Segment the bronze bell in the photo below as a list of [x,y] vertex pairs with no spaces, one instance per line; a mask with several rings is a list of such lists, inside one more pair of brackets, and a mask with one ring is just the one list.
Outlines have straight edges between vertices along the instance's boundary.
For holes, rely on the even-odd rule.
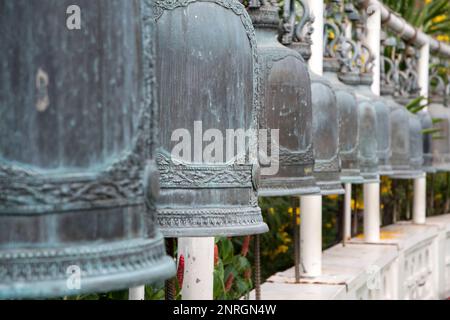
[[430,88],[430,98],[431,102],[428,108],[428,110],[432,118],[439,119],[442,121],[436,123],[435,127],[440,130],[437,133],[439,139],[431,139],[431,145],[433,160],[433,167],[439,172],[446,172],[450,171],[450,108],[445,105],[449,103],[446,97],[446,89],[444,81],[437,73],[433,72],[430,80],[436,81],[436,86]]
[[411,152],[410,149],[411,142],[410,138],[409,113],[406,108],[392,101],[388,101],[391,108],[391,114],[390,118],[391,122],[391,135],[392,151],[391,162],[393,173],[391,177],[394,178],[413,178],[418,175],[411,166],[410,159]]
[[156,39],[158,98],[161,109],[158,122],[161,145],[157,158],[160,175],[161,191],[160,200],[157,206],[159,224],[165,237],[208,236],[232,236],[263,233],[269,230],[263,220],[257,200],[257,190],[259,183],[259,168],[256,147],[257,141],[259,94],[260,84],[258,58],[255,33],[250,18],[242,4],[235,0],[208,0],[204,1],[161,0],[155,1]]
[[312,94],[313,116],[313,139],[315,163],[314,168],[314,173],[318,185],[320,186],[322,195],[339,194],[345,193],[340,182],[340,168],[339,145],[339,124],[338,111],[336,101],[336,97],[329,82],[322,77],[312,74],[312,82],[311,86]]
[[[364,178],[360,182],[364,183],[379,182],[378,156],[390,151],[385,149],[386,146],[381,143],[379,151],[377,138],[381,140],[386,137],[378,134],[378,121],[381,121],[380,126],[387,126],[385,117],[381,116],[383,104],[378,97],[373,94],[370,88],[372,81],[373,58],[369,49],[364,45],[362,38],[364,31],[365,12],[359,13],[353,5],[348,4],[343,7],[329,4],[326,10],[327,21],[325,25],[325,49],[324,68],[328,77],[332,77],[334,87],[338,88],[337,83],[348,88],[352,88],[357,96],[351,104],[354,108],[353,117],[358,117],[357,121],[347,121],[347,127],[342,127],[343,123],[341,121],[341,138],[348,135],[352,138],[358,138],[354,156],[356,156],[360,175]],[[355,40],[347,38],[344,31],[348,23],[352,23],[355,31]],[[339,91],[335,89],[339,106]],[[331,39],[328,35],[330,30],[334,35]],[[344,20],[344,13],[349,18]],[[351,103],[346,102],[347,109]],[[358,135],[352,133],[358,131]],[[343,158],[341,149],[341,157]]]
[[390,111],[390,121],[391,149],[390,164],[392,169],[391,178],[408,179],[413,179],[421,174],[421,170],[416,162],[421,160],[416,159],[415,151],[423,153],[423,147],[417,146],[418,150],[411,150],[411,144],[417,144],[418,139],[422,139],[415,134],[411,135],[417,129],[413,129],[417,126],[416,118],[412,117],[405,107],[398,103],[408,103],[413,98],[417,92],[417,75],[414,68],[411,49],[408,49],[408,59],[405,64],[410,68],[406,71],[400,70],[400,61],[401,55],[395,56],[396,50],[392,50],[394,56],[390,57],[384,56],[384,46],[395,47],[403,46],[403,42],[398,43],[394,38],[388,38],[385,33],[381,35],[383,39],[381,53],[382,51],[381,76],[381,92],[384,97],[384,101]]
[[378,157],[377,127],[377,118],[375,109],[372,103],[364,99],[359,102],[360,128],[360,134],[359,157],[361,172],[365,183],[379,182]]
[[416,177],[422,176],[423,171],[423,167],[422,169],[424,156],[423,147],[423,140],[422,125],[419,116],[410,112],[409,113],[409,119],[410,141],[410,164],[411,168],[415,173]]
[[[277,39],[279,26],[278,7],[270,2],[262,4],[258,1],[254,1],[248,10],[255,28],[261,69],[261,111],[259,115],[259,123],[260,129],[279,129],[279,161],[277,173],[270,175],[262,175],[258,196],[283,196],[319,193],[319,189],[312,174],[314,162],[312,143],[312,114],[310,81],[307,67],[301,55],[295,51],[284,46]],[[260,166],[264,168],[262,161]]]
[[391,178],[398,179],[414,179],[421,176],[423,173],[422,167],[424,154],[423,151],[423,140],[422,127],[419,116],[407,111],[402,107],[406,111],[407,123],[409,134],[409,151],[408,155],[409,165],[407,170],[403,172],[394,172]]
[[431,145],[432,147],[432,134],[425,131],[433,129],[433,124],[431,116],[428,110],[422,110],[417,113],[420,119],[421,123],[422,130],[423,136],[423,164],[422,169],[427,173],[432,173],[437,172],[433,166],[433,159]]
[[[311,73],[312,121],[312,128],[314,159],[314,174],[318,186],[320,187],[322,195],[341,194],[345,193],[340,181],[340,174],[341,166],[339,152],[339,121],[336,97],[330,82],[323,77]],[[309,59],[310,53],[312,26],[313,19],[306,1],[299,1],[302,7],[302,16],[297,24],[294,19],[288,19],[296,24],[291,28],[293,35],[290,43],[290,47],[301,53],[305,59]]]
[[[359,108],[353,88],[342,83],[338,77],[338,73],[341,67],[341,61],[337,48],[340,48],[344,39],[340,26],[331,20],[325,23],[324,52],[324,62],[323,67],[324,71],[324,77],[329,80],[335,93],[339,119],[339,155],[341,159],[341,169],[340,178],[343,183],[351,183],[356,184],[365,182],[360,173],[359,157],[360,127]],[[334,36],[331,40],[328,36],[328,30],[333,31]]]
[[440,104],[430,104],[429,109],[428,109],[432,117],[432,118],[441,119],[441,121],[435,124],[436,128],[440,129],[438,134],[441,139],[432,139],[432,143],[433,167],[439,172],[445,171],[450,171],[450,143],[449,139],[450,131],[450,120],[449,109]]
[[[43,298],[122,289],[167,278],[175,273],[174,262],[166,255],[162,236],[155,226],[154,202],[159,190],[157,169],[153,161],[155,139],[154,114],[157,107],[153,95],[153,38],[154,24],[149,20],[151,9],[148,1],[125,1],[73,0],[69,9],[65,1],[42,1],[10,0],[1,2],[0,30],[15,30],[0,33],[0,71],[0,115],[0,231],[0,299]],[[81,7],[81,21],[76,20]],[[71,16],[64,15],[70,8]]]
[[393,173],[392,168],[390,161],[392,155],[391,144],[391,138],[390,115],[390,109],[386,103],[382,99],[378,99],[373,102],[377,120],[376,123],[377,146],[378,168],[380,175],[390,175]]

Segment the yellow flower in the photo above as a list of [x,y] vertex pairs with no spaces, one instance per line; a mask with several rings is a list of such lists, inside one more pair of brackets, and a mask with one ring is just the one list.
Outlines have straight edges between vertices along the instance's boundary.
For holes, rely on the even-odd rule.
[[270,208],[268,209],[269,213],[273,215],[275,212],[274,208]]
[[447,18],[446,17],[445,15],[441,15],[437,16],[434,18],[432,20],[433,23],[438,23],[443,21]]
[[293,213],[293,208],[291,207],[288,208],[288,212],[291,216]]
[[450,42],[450,37],[447,35],[439,35],[435,38],[439,41],[446,42]]
[[325,226],[327,229],[331,229],[332,228],[332,224],[330,223],[326,223]]
[[328,195],[327,198],[331,200],[337,200],[338,199],[338,195]]
[[333,31],[329,31],[328,34],[328,38],[331,40],[335,39],[335,33]]
[[298,206],[296,209],[296,214],[299,215],[300,213],[300,209]]

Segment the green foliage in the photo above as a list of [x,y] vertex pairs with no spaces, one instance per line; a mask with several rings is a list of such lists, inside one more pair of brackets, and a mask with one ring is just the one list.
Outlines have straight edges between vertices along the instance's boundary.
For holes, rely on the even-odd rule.
[[389,7],[398,13],[407,21],[412,25],[416,27],[421,28],[423,32],[433,35],[448,35],[450,32],[450,1],[446,0],[434,0],[430,1],[418,0],[385,0],[384,3]]
[[[243,237],[230,238],[220,237],[215,240],[219,253],[214,272],[214,299],[224,300],[233,299],[238,299],[248,293],[252,289],[253,285],[251,277],[251,265],[247,257],[242,254]],[[239,251],[235,250],[235,248],[241,250]]]

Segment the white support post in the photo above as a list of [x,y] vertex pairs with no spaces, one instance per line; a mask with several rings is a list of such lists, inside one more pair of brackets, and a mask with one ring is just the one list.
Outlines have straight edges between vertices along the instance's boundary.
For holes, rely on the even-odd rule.
[[371,89],[374,94],[378,96],[380,95],[380,65],[381,57],[380,59],[381,41],[381,20],[380,3],[373,3],[366,9],[368,14],[366,35],[365,36],[365,40],[368,47],[374,58],[373,63],[373,81]]
[[426,220],[426,176],[424,173],[423,176],[414,180],[414,192],[413,215],[413,223],[418,224],[425,224]]
[[322,195],[306,195],[300,197],[301,206],[300,247],[300,257],[301,275],[304,277],[315,277],[321,275],[322,263]]
[[129,289],[129,300],[144,300],[145,298],[145,286],[137,286],[139,287],[134,287]]
[[367,242],[378,242],[380,239],[380,183],[369,183],[364,185],[364,240]]
[[352,190],[352,186],[350,183],[346,183],[345,186],[345,191],[344,212],[344,240],[350,240],[351,238],[351,206]]
[[185,265],[184,270],[183,284],[181,294],[183,300],[213,300],[213,283],[214,261],[214,237],[206,237],[204,238],[178,238],[178,262],[181,254],[184,256]]
[[[365,37],[365,42],[373,56],[373,81],[371,89],[374,94],[378,96],[380,95],[380,62],[381,28],[381,20],[380,5],[378,2],[374,2],[366,9],[368,14],[367,25],[367,29]],[[378,242],[380,239],[380,183],[370,183],[364,185],[364,240],[368,242]]]
[[323,75],[323,49],[324,15],[324,0],[306,0],[310,8],[311,12],[315,19],[313,26],[314,31],[312,35],[311,56],[309,63],[310,70],[314,73],[318,75]]
[[[417,224],[424,224],[426,221],[426,175],[425,173],[420,177],[415,179],[414,182],[413,217],[413,222]],[[420,88],[421,96],[428,98],[429,72],[430,46],[428,42],[420,48],[420,55],[418,63],[418,83]],[[426,103],[425,101],[422,103]]]
[[418,63],[418,84],[420,88],[421,96],[428,98],[429,94],[428,90],[429,82],[429,67],[430,51],[430,47],[429,43],[424,44],[420,49],[420,55]]

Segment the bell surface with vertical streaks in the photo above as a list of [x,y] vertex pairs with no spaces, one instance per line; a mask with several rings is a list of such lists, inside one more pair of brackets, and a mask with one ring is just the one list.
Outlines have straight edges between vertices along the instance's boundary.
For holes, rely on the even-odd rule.
[[255,33],[249,16],[244,6],[235,0],[207,0],[203,1],[189,0],[156,0],[155,4],[154,17],[156,21],[156,41],[158,97],[160,108],[158,125],[161,144],[157,157],[157,164],[160,172],[161,194],[157,207],[158,215],[157,220],[165,237],[232,236],[263,233],[269,229],[263,221],[257,198],[260,175],[256,148],[257,140],[260,77]]
[[[261,71],[261,110],[259,120],[260,129],[265,129],[269,131],[279,129],[279,142],[272,141],[278,148],[279,164],[277,174],[262,175],[258,196],[284,196],[320,193],[320,188],[316,185],[313,173],[312,120],[311,93],[309,74],[307,67],[301,55],[295,51],[284,46],[277,40],[279,23],[278,12],[278,7],[268,2],[254,7],[249,7],[248,11],[252,19],[256,32]],[[264,162],[260,161],[261,167],[264,168]],[[272,149],[267,147],[268,152]]]
[[[124,289],[166,279],[175,273],[174,263],[165,253],[163,238],[155,224],[155,202],[159,192],[158,172],[154,162],[155,128],[151,121],[157,107],[153,93],[154,81],[153,30],[150,1],[88,0],[52,1],[5,0],[0,2],[0,274],[0,298],[45,298]],[[70,5],[74,11],[81,10],[80,30],[69,28],[66,11]]]

